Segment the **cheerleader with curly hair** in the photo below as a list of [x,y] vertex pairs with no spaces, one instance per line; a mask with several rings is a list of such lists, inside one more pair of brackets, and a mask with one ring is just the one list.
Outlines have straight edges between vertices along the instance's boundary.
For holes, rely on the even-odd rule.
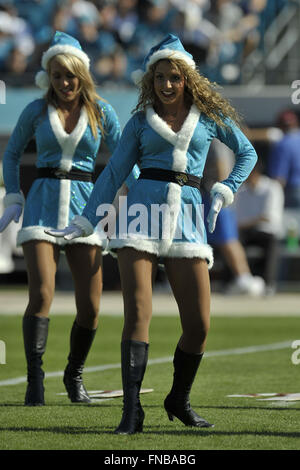
[[[186,51],[177,37],[170,34],[160,43],[152,48],[144,60],[143,69],[134,74],[140,89],[138,103],[133,115],[124,129],[120,141],[107,166],[98,180],[83,214],[74,218],[70,226],[61,231],[51,231],[53,235],[69,238],[76,237],[78,228],[81,236],[90,235],[101,218],[99,209],[104,204],[111,203],[117,191],[136,163],[140,165],[140,176],[128,193],[126,208],[126,226],[121,213],[115,237],[110,239],[110,249],[117,252],[124,300],[124,323],[121,346],[122,377],[124,394],[124,402],[122,419],[115,432],[119,434],[131,434],[143,431],[144,411],[141,405],[139,393],[147,363],[149,340],[149,328],[152,312],[152,279],[158,264],[158,260],[163,260],[168,278],[178,306],[182,330],[173,358],[174,372],[172,387],[164,402],[165,409],[170,420],[177,418],[187,426],[208,427],[213,426],[190,407],[189,394],[204,352],[209,327],[210,305],[210,290],[209,269],[213,264],[213,252],[207,242],[201,206],[200,182],[210,144],[213,138],[219,139],[232,149],[236,156],[236,163],[227,179],[214,184],[211,191],[212,202],[208,217],[208,229],[213,232],[219,211],[233,202],[234,194],[249,174],[257,160],[256,151],[238,127],[239,119],[237,113],[210,82],[198,72],[192,56]],[[139,225],[134,217],[137,206],[142,214]]]

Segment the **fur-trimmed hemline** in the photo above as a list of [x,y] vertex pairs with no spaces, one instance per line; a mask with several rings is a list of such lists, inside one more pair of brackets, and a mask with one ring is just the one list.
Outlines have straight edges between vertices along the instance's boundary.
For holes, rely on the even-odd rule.
[[211,269],[214,263],[213,250],[211,246],[207,244],[200,244],[185,242],[175,242],[171,244],[163,243],[167,241],[155,241],[136,239],[114,239],[109,242],[107,250],[113,255],[115,250],[126,247],[130,247],[140,251],[142,251],[156,255],[158,257],[185,258],[196,258],[205,259],[208,265],[208,269]]
[[17,236],[17,246],[21,246],[22,244],[26,242],[35,240],[46,241],[56,245],[62,246],[67,245],[79,243],[82,244],[93,245],[102,247],[103,249],[106,248],[107,243],[106,240],[101,239],[97,233],[87,237],[81,237],[71,240],[66,240],[62,237],[63,238],[57,238],[46,234],[44,230],[53,228],[54,227],[30,226],[19,229]]

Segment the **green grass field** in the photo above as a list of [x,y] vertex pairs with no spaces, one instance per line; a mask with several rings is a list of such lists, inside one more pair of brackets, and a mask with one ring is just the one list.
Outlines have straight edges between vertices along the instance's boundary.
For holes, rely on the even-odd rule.
[[[172,364],[170,360],[180,332],[178,317],[152,317],[149,363],[143,384],[143,388],[153,388],[154,392],[142,395],[141,399],[146,415],[143,433],[132,436],[113,435],[113,431],[121,418],[122,397],[85,405],[71,404],[67,397],[57,394],[65,391],[60,373],[64,368],[68,352],[69,332],[74,318],[66,315],[52,315],[47,350],[44,359],[44,369],[46,373],[54,373],[45,380],[47,406],[32,408],[23,406],[26,383],[21,380],[19,384],[3,385],[4,381],[26,376],[21,331],[21,316],[10,316],[0,315],[0,339],[6,343],[6,364],[0,365],[0,450],[72,450],[230,450],[300,450],[300,401],[291,402],[260,401],[255,398],[228,398],[233,394],[266,393],[299,393],[300,365],[294,365],[291,360],[293,349],[287,344],[282,343],[300,339],[299,319],[295,317],[213,317],[207,347],[207,353],[202,363],[192,391],[191,402],[197,412],[215,425],[212,429],[198,429],[186,427],[177,420],[170,422],[163,408],[163,401],[169,390],[172,378]],[[88,390],[121,389],[120,358],[120,334],[122,326],[122,317],[102,316],[94,345],[87,362],[84,380]],[[93,366],[113,365],[105,370],[88,370]]]

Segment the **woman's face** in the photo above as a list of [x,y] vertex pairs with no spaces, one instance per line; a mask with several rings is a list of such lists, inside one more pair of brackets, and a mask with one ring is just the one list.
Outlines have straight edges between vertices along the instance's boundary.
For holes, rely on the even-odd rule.
[[80,86],[80,82],[78,78],[70,71],[59,63],[54,59],[53,59],[51,63],[50,70],[50,81],[57,96],[60,101],[67,102],[71,102],[78,97]]
[[171,105],[178,104],[183,102],[185,87],[185,82],[183,74],[168,61],[166,60],[160,60],[155,68],[154,77],[154,89],[157,96],[161,102],[165,105]]

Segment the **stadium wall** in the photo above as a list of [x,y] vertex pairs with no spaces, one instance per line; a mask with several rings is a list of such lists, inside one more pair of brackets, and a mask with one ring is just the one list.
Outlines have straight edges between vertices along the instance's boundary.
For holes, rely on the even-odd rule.
[[[264,87],[252,85],[243,87],[236,86],[232,87],[225,87],[220,91],[227,97],[243,116],[246,122],[250,127],[255,126],[259,127],[273,125],[277,113],[283,108],[297,106],[292,104],[292,97],[295,90],[290,86],[276,86]],[[6,87],[5,104],[2,99],[0,106],[0,136],[8,135],[12,130],[16,122],[17,118],[25,106],[32,100],[42,97],[42,92],[36,88],[24,89],[12,88]],[[114,88],[104,88],[98,89],[98,93],[105,99],[109,101],[116,110],[119,116],[122,127],[129,118],[137,100],[137,90],[134,88]]]

